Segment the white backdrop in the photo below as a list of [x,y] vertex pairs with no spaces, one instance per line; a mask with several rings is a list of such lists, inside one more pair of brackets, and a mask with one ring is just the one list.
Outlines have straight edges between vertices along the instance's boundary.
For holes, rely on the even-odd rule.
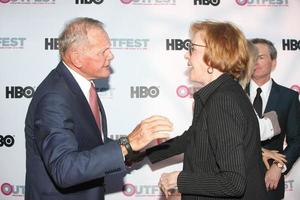
[[[300,12],[300,0],[228,0],[220,2],[220,0],[0,0],[0,61],[1,65],[0,82],[0,117],[1,121],[0,132],[0,200],[24,200],[25,151],[24,130],[24,120],[28,105],[35,89],[46,75],[55,67],[59,61],[56,39],[67,21],[75,17],[90,17],[98,19],[106,24],[106,28],[111,38],[113,52],[115,56],[112,65],[114,72],[106,86],[108,90],[98,93],[105,107],[108,119],[109,137],[117,139],[122,135],[126,135],[143,119],[154,114],[160,114],[168,117],[173,121],[175,130],[173,136],[179,135],[190,126],[192,115],[192,99],[190,95],[195,89],[187,80],[185,73],[186,67],[186,61],[183,56],[186,51],[185,41],[188,37],[188,31],[190,23],[196,20],[210,19],[231,21],[240,27],[248,38],[263,37],[273,41],[278,51],[278,61],[277,68],[272,77],[279,83],[287,87],[300,91],[300,30],[299,26]],[[155,165],[150,165],[147,160],[133,167],[132,171],[124,177],[107,177],[108,186],[106,199],[110,200],[131,199],[163,199],[156,184],[162,172],[168,172],[181,169],[180,157],[176,157]],[[286,200],[295,200],[300,198],[300,160],[286,178]]]

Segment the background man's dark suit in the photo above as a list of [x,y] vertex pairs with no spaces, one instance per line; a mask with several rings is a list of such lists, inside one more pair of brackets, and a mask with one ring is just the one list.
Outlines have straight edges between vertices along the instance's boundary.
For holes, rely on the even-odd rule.
[[[277,150],[285,155],[287,160],[286,167],[288,168],[284,174],[288,173],[299,156],[300,152],[300,105],[298,95],[298,93],[292,90],[277,84],[273,79],[270,93],[266,107],[264,112],[276,111],[278,118],[281,130],[281,134],[274,137],[269,140],[262,142],[262,147],[272,150]],[[268,191],[269,199],[282,199],[284,196],[284,189],[285,191],[284,182],[284,175],[282,175],[278,185],[277,189],[269,192]],[[283,150],[285,136],[288,147]],[[249,84],[246,89],[249,94]]]
[[58,200],[62,199],[79,200],[104,199],[104,175],[122,171],[125,167],[121,150],[118,143],[107,138],[106,121],[104,110],[99,100],[99,105],[101,112],[103,130],[106,144],[103,145],[101,135],[87,101],[79,86],[69,71],[61,61],[58,66],[49,74],[37,89],[30,105],[26,119],[26,125],[25,129],[26,137],[26,187],[25,200]]
[[238,199],[261,200],[266,199],[266,191],[263,178],[263,165],[261,157],[261,152],[259,134],[259,126],[253,109],[251,103],[238,83],[231,78],[228,74],[224,74],[217,79],[194,94],[194,99],[195,103],[193,121],[191,127],[182,135],[147,150],[146,154],[149,158],[151,162],[156,162],[184,152],[184,158],[183,169],[180,173],[177,180],[178,189],[184,200],[201,199]]

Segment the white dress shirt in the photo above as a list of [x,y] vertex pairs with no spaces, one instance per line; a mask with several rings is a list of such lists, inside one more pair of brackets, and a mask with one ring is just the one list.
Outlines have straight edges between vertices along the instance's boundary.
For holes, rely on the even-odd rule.
[[[272,85],[272,81],[271,79],[263,85],[262,86],[258,86],[252,79],[250,82],[250,97],[252,105],[257,92],[257,88],[260,87],[262,91],[260,95],[261,95],[262,101],[262,109],[263,113],[264,113],[271,89]],[[261,141],[268,140],[266,139],[271,139],[274,135],[274,130],[270,119],[266,118],[258,118],[260,117],[256,113],[259,124]]]
[[[253,104],[253,102],[257,92],[256,92],[258,87],[260,87],[262,89],[261,96],[263,105],[262,106],[263,114],[266,107],[271,90],[272,86],[272,79],[271,79],[264,84],[265,85],[259,86],[252,80],[251,79],[249,87],[251,103]],[[269,139],[270,139],[274,136],[274,132],[272,124],[270,119],[266,118],[264,118],[260,119],[257,114],[260,128],[260,132],[261,140],[262,141]],[[287,168],[285,164],[284,165],[282,171],[283,174],[285,172]]]

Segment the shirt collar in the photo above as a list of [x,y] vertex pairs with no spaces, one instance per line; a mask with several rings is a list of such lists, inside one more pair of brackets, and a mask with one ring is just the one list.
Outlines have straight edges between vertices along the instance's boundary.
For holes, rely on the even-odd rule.
[[259,86],[252,80],[250,82],[250,97],[253,103],[253,101],[256,95],[256,91],[258,87],[260,87],[262,90],[261,95],[263,99],[267,100],[269,96],[271,90],[272,84],[272,79],[269,79],[266,83],[261,86]]
[[66,67],[70,72],[80,87],[88,102],[89,100],[89,92],[91,85],[91,83],[94,84],[93,82],[88,80],[78,73],[72,69],[64,62],[63,62]]

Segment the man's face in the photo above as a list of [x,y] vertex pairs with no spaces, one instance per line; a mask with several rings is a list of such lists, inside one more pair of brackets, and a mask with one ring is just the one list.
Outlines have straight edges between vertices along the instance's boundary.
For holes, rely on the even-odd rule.
[[88,80],[101,78],[105,78],[109,77],[111,72],[110,67],[110,62],[113,58],[113,55],[110,49],[111,43],[110,45],[110,40],[106,32],[97,28],[93,28],[88,31],[88,38],[89,42],[83,45],[83,52],[80,53],[80,59],[82,66],[80,70]]
[[254,72],[252,76],[253,79],[256,80],[268,80],[270,79],[270,75],[273,69],[275,68],[276,64],[276,59],[272,60],[270,54],[268,47],[266,44],[265,44],[258,43],[254,45],[257,47],[259,54],[257,61],[254,68]]

